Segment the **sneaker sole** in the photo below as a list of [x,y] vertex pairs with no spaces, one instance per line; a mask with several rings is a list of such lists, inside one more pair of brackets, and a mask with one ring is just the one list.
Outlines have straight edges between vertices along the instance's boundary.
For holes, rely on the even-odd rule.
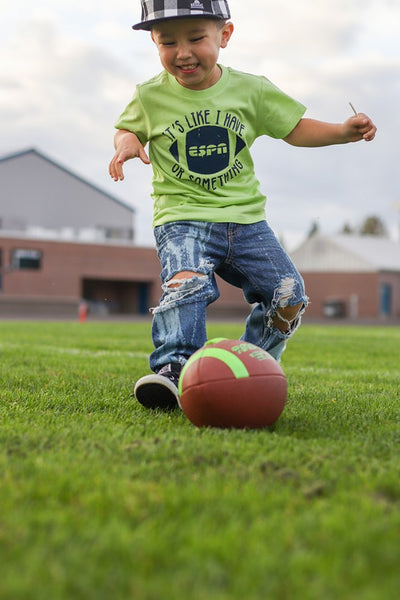
[[173,410],[179,406],[179,402],[178,391],[174,383],[165,377],[156,374],[152,374],[141,378],[136,384],[134,388],[134,395],[139,403],[149,409]]

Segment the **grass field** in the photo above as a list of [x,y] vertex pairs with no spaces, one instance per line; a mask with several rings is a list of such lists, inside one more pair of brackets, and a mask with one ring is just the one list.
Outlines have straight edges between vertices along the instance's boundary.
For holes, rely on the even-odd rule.
[[[149,323],[0,323],[0,600],[127,600],[270,600],[390,600],[398,597],[400,586],[400,467],[399,448],[400,328],[302,326],[287,348],[282,364],[289,381],[289,401],[280,419],[271,430],[233,431],[194,428],[182,413],[150,413],[130,399],[132,381],[147,372],[147,356],[151,348]],[[208,336],[239,337],[241,330],[238,324],[210,324]]]

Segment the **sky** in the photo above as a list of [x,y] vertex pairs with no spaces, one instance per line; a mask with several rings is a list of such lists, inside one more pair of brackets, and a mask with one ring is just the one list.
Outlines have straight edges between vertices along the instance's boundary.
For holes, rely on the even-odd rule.
[[[256,173],[267,199],[267,220],[289,250],[294,249],[306,236],[315,222],[322,234],[336,234],[347,224],[356,229],[369,215],[377,216],[384,221],[392,239],[399,239],[400,217],[400,41],[398,31],[400,16],[400,0],[298,0],[291,2],[276,0],[229,0],[235,30],[228,47],[221,51],[219,62],[237,69],[265,76],[287,93],[307,106],[306,117],[339,123],[352,115],[349,102],[372,118],[379,130],[374,141],[321,148],[294,148],[282,141],[264,137],[257,140],[253,146]],[[108,175],[108,164],[113,155],[114,123],[131,98],[136,84],[146,80],[161,71],[157,51],[147,32],[133,31],[130,26],[140,20],[140,0],[123,0],[83,2],[79,0],[16,0],[3,2],[0,26],[0,157],[33,147],[78,175],[135,208],[136,243],[140,245],[153,245],[152,229],[151,168],[135,159],[125,165],[125,182],[113,182]]]

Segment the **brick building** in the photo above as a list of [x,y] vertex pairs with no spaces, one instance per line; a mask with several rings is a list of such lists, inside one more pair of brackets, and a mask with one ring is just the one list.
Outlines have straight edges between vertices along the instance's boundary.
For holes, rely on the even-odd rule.
[[352,320],[400,319],[400,244],[390,240],[373,236],[338,235],[333,236],[314,235],[305,241],[291,256],[304,278],[307,292],[311,301],[306,313],[307,318],[330,318],[335,317]]
[[[102,191],[36,150],[32,149],[0,159],[0,315],[15,316],[46,315],[51,316],[72,316],[77,314],[80,303],[86,301],[92,314],[147,314],[150,307],[157,305],[161,294],[160,268],[155,249],[150,247],[138,247],[134,245],[134,210],[116,198]],[[249,312],[241,292],[220,281],[221,298],[210,310],[220,315]]]
[[40,240],[27,237],[0,237],[0,255],[3,265],[0,286],[0,314],[17,315],[30,314],[67,316],[77,314],[79,303],[86,299],[92,313],[100,315],[115,313],[145,314],[150,306],[157,304],[160,293],[159,284],[159,267],[154,249],[114,244],[110,242],[101,244],[69,242],[50,240]]
[[[150,307],[157,306],[161,295],[160,268],[155,249],[110,242],[101,244],[71,242],[8,236],[3,234],[0,238],[0,315],[12,316],[39,315],[70,317],[77,314],[80,303],[84,300],[89,308],[90,314],[98,316],[113,314],[146,315]],[[219,279],[220,299],[210,307],[210,313],[220,317],[238,315],[245,316],[249,309],[240,290],[232,287]]]
[[[161,294],[158,260],[154,248],[141,248],[134,245],[134,210],[116,198],[99,189],[34,149],[4,157],[0,162],[0,315],[29,316],[33,314],[52,316],[76,316],[81,301],[85,299],[93,314],[147,314],[150,307],[157,305]],[[352,320],[400,319],[400,244],[377,237],[337,236],[327,237],[316,235],[308,239],[291,256],[304,277],[311,302],[305,314],[305,319],[339,317]],[[218,279],[221,298],[209,308],[209,313],[218,316],[245,316],[249,311],[242,292]]]

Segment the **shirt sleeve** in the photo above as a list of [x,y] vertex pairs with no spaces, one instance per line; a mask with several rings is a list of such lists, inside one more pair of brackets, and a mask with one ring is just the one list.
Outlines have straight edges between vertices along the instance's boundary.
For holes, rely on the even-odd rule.
[[305,106],[282,91],[265,77],[260,77],[261,85],[260,97],[257,114],[258,122],[261,129],[260,134],[264,134],[277,139],[281,139],[287,136],[296,126],[304,114],[306,110]]
[[136,134],[142,144],[145,145],[149,138],[148,120],[142,103],[140,97],[140,89],[137,85],[132,99],[115,123],[115,129],[124,129],[132,132]]

